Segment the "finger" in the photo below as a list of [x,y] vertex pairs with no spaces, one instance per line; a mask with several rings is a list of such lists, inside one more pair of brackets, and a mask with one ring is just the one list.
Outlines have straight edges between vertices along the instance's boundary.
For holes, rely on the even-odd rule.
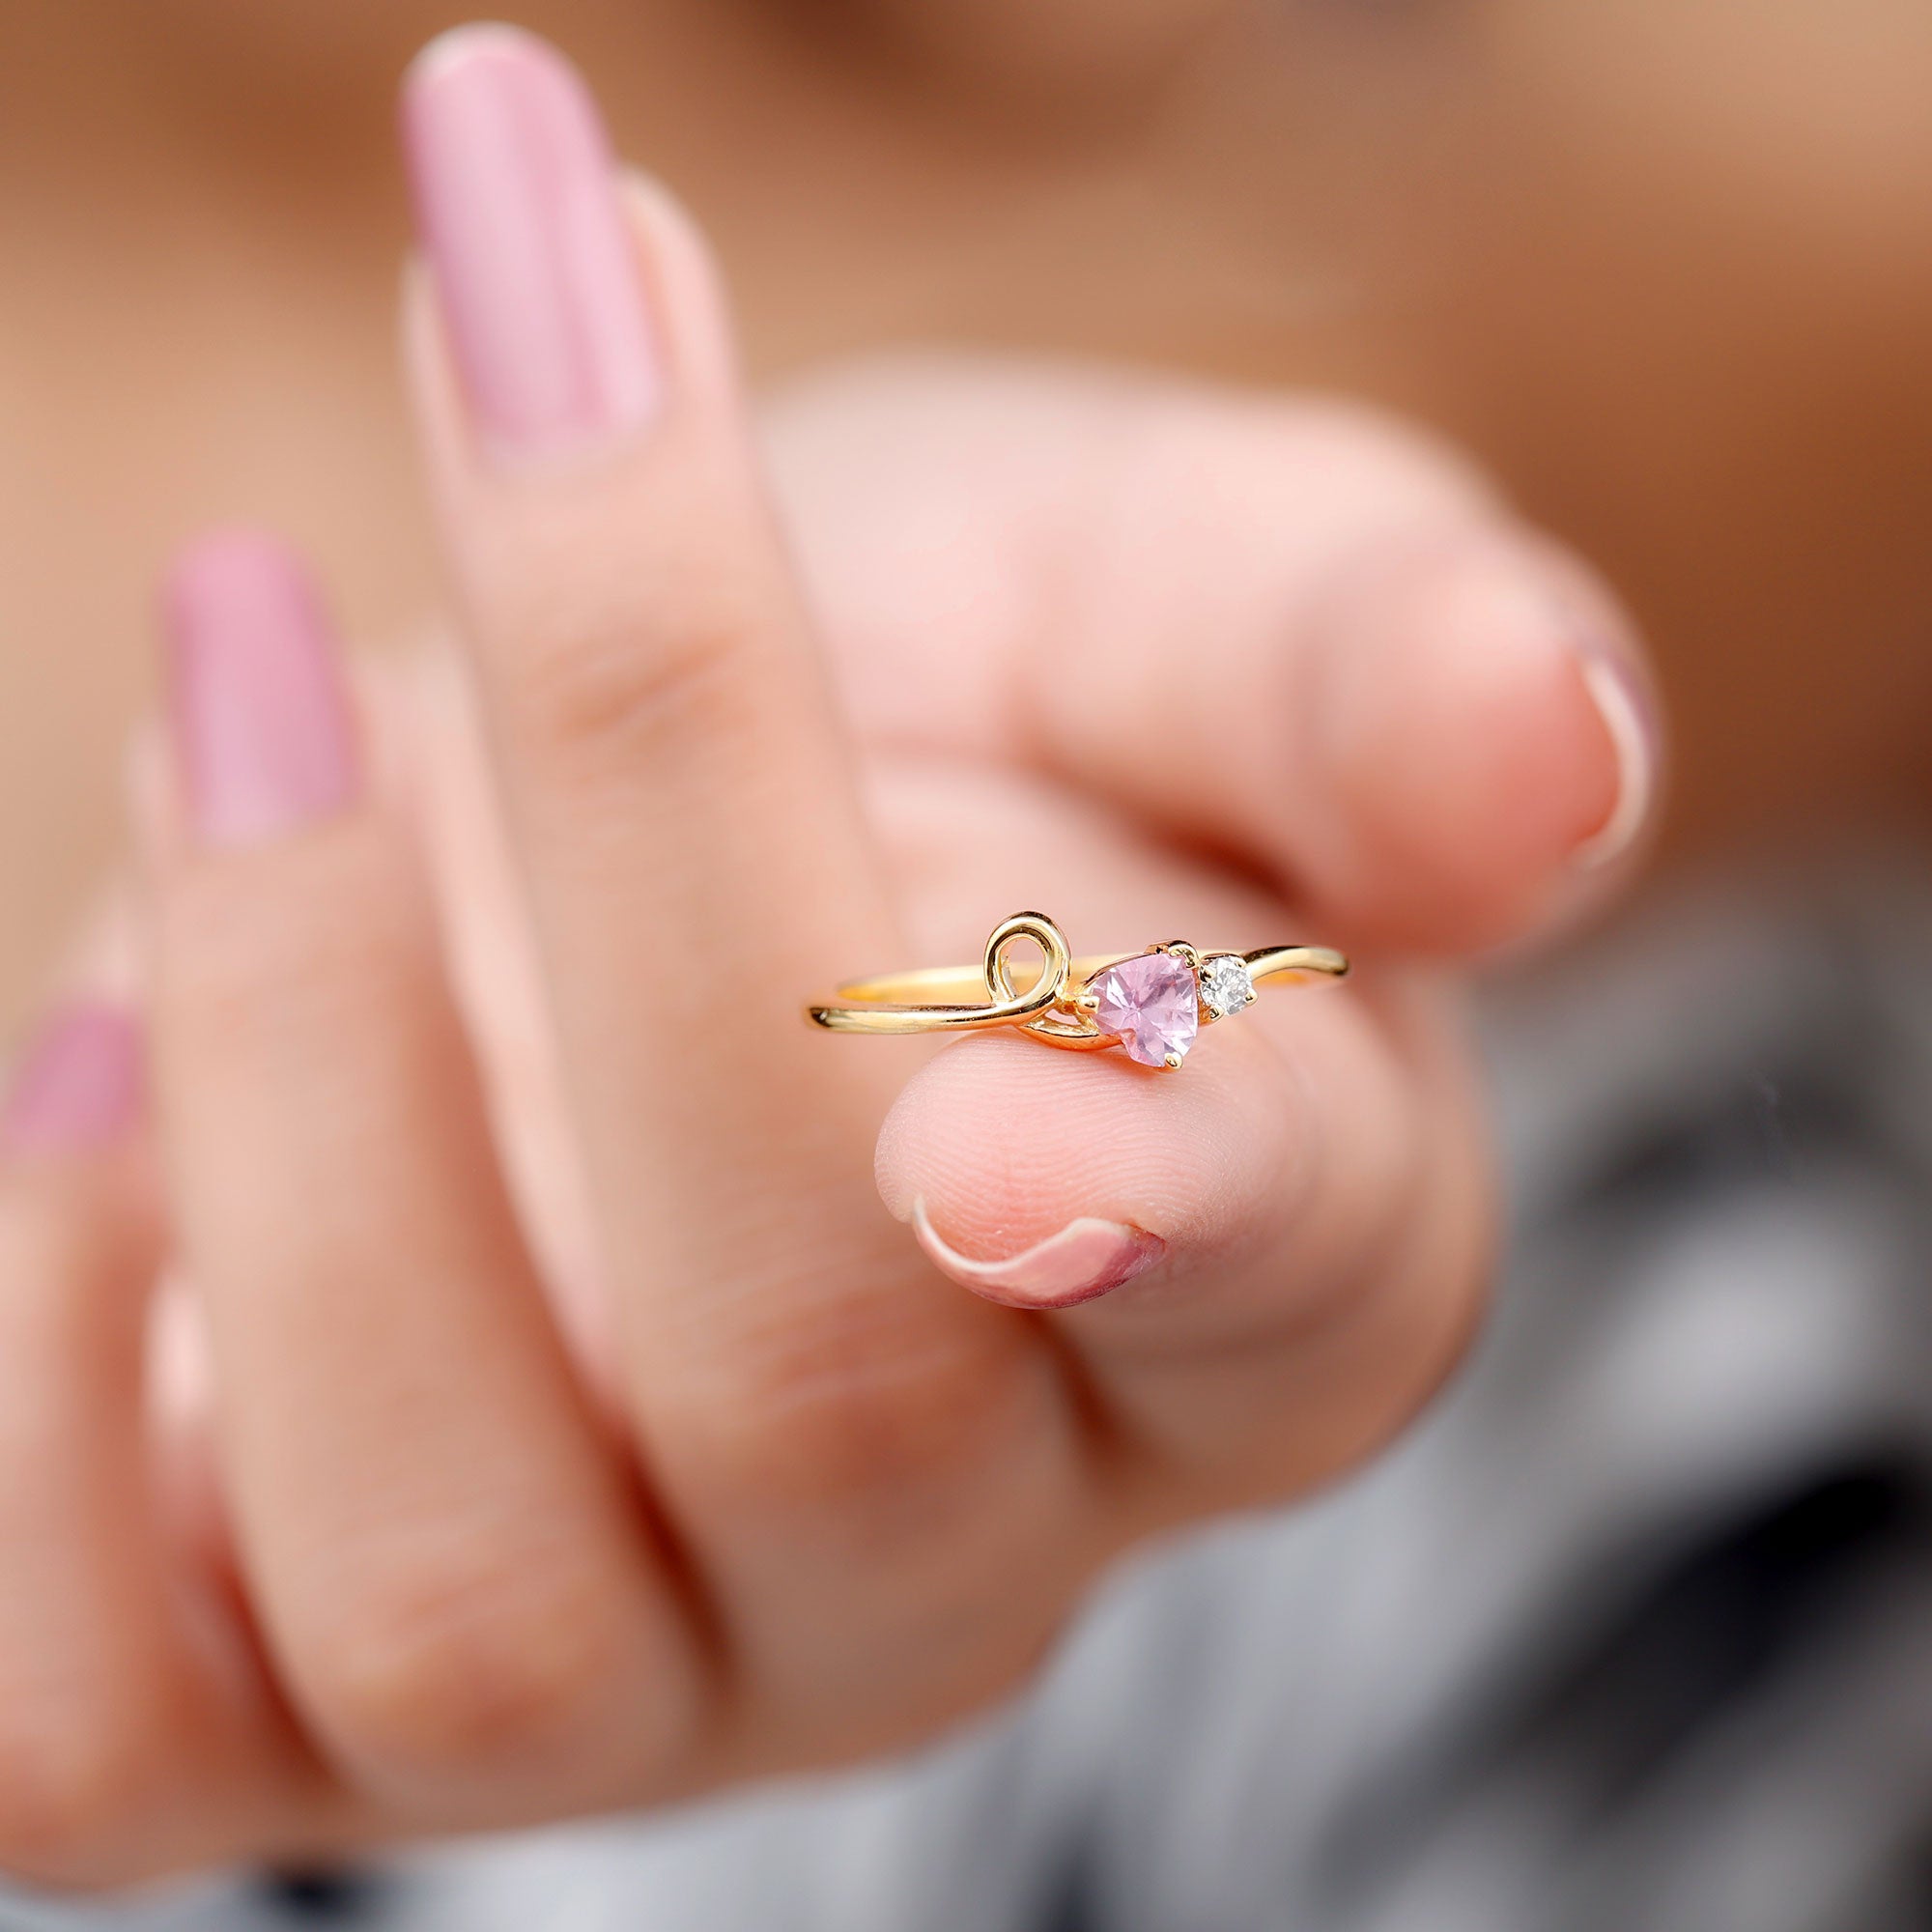
[[333,652],[312,595],[293,563],[264,539],[214,538],[182,560],[169,598],[174,738],[184,822],[156,857],[158,1093],[185,1263],[206,1304],[217,1384],[222,1458],[244,1570],[294,1702],[345,1778],[419,1819],[464,1822],[614,1802],[651,1789],[693,1728],[699,1683],[694,1653],[616,1455],[595,1430],[546,1312],[504,1194],[412,852],[394,805],[364,770]]
[[880,1137],[881,1194],[946,1275],[995,1301],[1050,1313],[1138,1479],[1158,1471],[1169,1504],[1186,1509],[1296,1492],[1359,1461],[1406,1422],[1458,1354],[1479,1297],[1488,1253],[1489,1181],[1464,1086],[1438,1019],[1414,1015],[1409,988],[1356,986],[1348,1000],[1273,995],[1196,1044],[1182,1077],[1153,1077],[1113,1056],[1056,1055],[1016,1039],[971,1039],[938,1057],[910,1083]]
[[925,745],[1007,763],[1017,756],[1129,807],[1155,828],[1232,854],[1293,890],[1326,934],[1346,943],[1449,952],[1491,944],[1545,923],[1634,845],[1655,800],[1659,756],[1653,707],[1630,624],[1585,568],[1518,525],[1477,477],[1434,447],[1357,410],[1249,398],[1152,382],[941,364],[857,375],[805,391],[773,420],[777,470],[817,604],[839,652],[850,706],[872,744]]
[[[1259,1003],[1201,1032],[1179,1075],[1151,1074],[1113,1055],[1054,1054],[1021,1038],[980,1037],[944,1051],[908,1084],[879,1138],[880,1193],[944,1273],[986,1298],[1049,1315],[1120,1440],[1194,1483],[1190,1507],[1296,1490],[1358,1459],[1408,1415],[1457,1352],[1485,1280],[1492,1188],[1464,1052],[1441,997],[1369,963],[1344,986],[1264,990]],[[945,923],[1010,871],[1098,948],[1128,947],[1151,931],[1191,934],[1206,947],[1264,939],[1289,923],[1265,895],[1150,847],[1102,811],[991,775],[905,765],[880,777],[882,800],[913,840],[902,861],[936,902],[913,895],[913,919],[937,956],[959,939]],[[945,862],[919,834],[931,817],[977,826],[973,851]]]
[[961,1693],[930,1642],[978,1549],[953,1531],[975,1481],[1014,1481],[1015,1518],[1045,1526],[1071,1478],[1051,1367],[1022,1325],[953,1296],[906,1294],[896,1232],[863,1212],[869,1148],[895,1071],[882,1058],[828,1052],[801,1022],[799,1001],[857,960],[896,954],[843,747],[749,447],[711,272],[683,218],[648,189],[620,206],[587,95],[554,54],[526,37],[493,29],[440,43],[412,77],[406,119],[432,279],[412,292],[413,365],[434,477],[537,920],[652,1470],[783,1728],[805,1704],[818,1739]]
[[236,1794],[222,1774],[225,1719],[233,1718],[183,1636],[180,1577],[173,1576],[154,1520],[142,1341],[151,1290],[160,1264],[160,1225],[141,1135],[142,1052],[136,1024],[123,1007],[91,998],[70,1005],[47,1025],[18,1069],[0,1128],[0,1359],[8,1384],[0,1406],[0,1544],[7,1580],[0,1592],[0,1868],[43,1884],[100,1885],[152,1874],[228,1842],[206,1814]]

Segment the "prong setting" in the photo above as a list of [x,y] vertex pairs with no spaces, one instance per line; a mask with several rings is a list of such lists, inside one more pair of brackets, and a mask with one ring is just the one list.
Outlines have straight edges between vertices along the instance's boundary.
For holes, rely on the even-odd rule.
[[1210,1023],[1229,1017],[1254,1002],[1258,996],[1247,961],[1239,954],[1226,953],[1209,956],[1201,968],[1201,1002],[1204,1020]]

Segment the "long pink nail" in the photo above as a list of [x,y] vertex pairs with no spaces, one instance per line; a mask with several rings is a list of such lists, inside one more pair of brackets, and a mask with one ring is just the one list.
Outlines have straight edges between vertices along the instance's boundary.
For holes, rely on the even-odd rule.
[[1092,1217],[1078,1217],[1052,1236],[1016,1255],[997,1260],[973,1260],[960,1253],[936,1233],[923,1201],[915,1202],[911,1221],[916,1236],[925,1253],[943,1272],[983,1297],[1010,1306],[1036,1310],[1063,1309],[1101,1296],[1152,1267],[1166,1253],[1166,1243],[1156,1236],[1131,1225]]
[[0,1121],[0,1149],[26,1156],[85,1152],[108,1146],[128,1132],[140,1115],[144,1083],[141,1037],[133,1018],[117,1007],[92,1002],[74,1004],[56,1013],[29,1044],[16,1067]]
[[661,399],[658,357],[632,236],[618,198],[613,161],[592,97],[573,68],[547,43],[515,28],[488,25],[457,29],[433,42],[413,65],[403,89],[403,136],[417,219],[456,362],[472,408],[488,435],[515,455],[554,452],[643,427]]
[[210,537],[184,554],[170,575],[164,598],[173,740],[193,831],[211,844],[229,846],[271,839],[342,810],[355,797],[359,775],[350,706],[328,624],[305,573],[284,549],[268,537],[234,531]]

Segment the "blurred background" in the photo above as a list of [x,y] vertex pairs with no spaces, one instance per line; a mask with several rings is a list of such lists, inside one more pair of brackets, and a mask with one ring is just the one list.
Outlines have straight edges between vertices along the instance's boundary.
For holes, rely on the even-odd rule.
[[[702,1826],[505,1849],[393,1895],[332,1877],[273,1892],[273,1909],[437,1927],[1051,1928],[1051,1932],[1923,1932],[1932,1917],[1932,14],[1922,0],[527,0],[515,17],[559,43],[590,75],[625,152],[690,200],[722,252],[761,382],[872,350],[933,343],[1151,363],[1231,382],[1371,398],[1474,452],[1528,513],[1591,556],[1634,609],[1657,653],[1675,743],[1675,782],[1655,883],[1618,926],[1488,997],[1517,1235],[1498,1321],[1456,1395],[1363,1484],[1285,1522],[1237,1527],[1115,1590],[1025,1711],[915,1776],[751,1803]],[[356,639],[383,649],[430,619],[437,596],[392,362],[404,202],[390,119],[403,64],[462,10],[431,0],[0,0],[0,1028],[12,1029],[115,863],[125,735],[149,702],[151,582],[185,534],[237,516],[279,526],[319,560]],[[259,1890],[153,1924],[255,1926]],[[586,1917],[541,1918],[573,1886]]]
[[[627,154],[689,198],[723,250],[755,370],[767,379],[874,346],[937,341],[1151,360],[1246,382],[1338,388],[1383,401],[1474,448],[1530,511],[1593,555],[1639,611],[1662,657],[1681,747],[1677,840],[1810,838],[1822,819],[1916,816],[1923,806],[1932,490],[1932,14],[1915,0],[530,0],[518,18],[558,41],[592,75]],[[438,0],[5,0],[0,6],[0,1020],[14,1020],[116,844],[122,734],[146,698],[148,589],[158,560],[186,531],[242,514],[282,526],[320,558],[355,635],[377,644],[421,619],[434,595],[392,365],[394,289],[406,226],[390,125],[395,76],[425,37],[465,15]]]

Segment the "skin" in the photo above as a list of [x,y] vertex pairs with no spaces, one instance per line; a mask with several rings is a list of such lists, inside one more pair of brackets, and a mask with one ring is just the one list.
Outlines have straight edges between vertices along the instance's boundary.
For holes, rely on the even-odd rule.
[[[1380,400],[1468,446],[1522,506],[1606,570],[1654,640],[1680,751],[1667,840],[1687,858],[1804,843],[1821,824],[1923,828],[1932,572],[1920,535],[1932,515],[1932,243],[1917,191],[1932,165],[1920,79],[1932,63],[1932,21],[1908,0],[1727,0],[1278,7],[1198,0],[1020,10],[859,0],[819,8],[724,0],[541,0],[518,16],[559,39],[595,77],[622,149],[677,185],[728,265],[756,375],[920,338],[1115,356]],[[0,21],[0,59],[19,76],[0,135],[11,275],[0,350],[12,482],[0,526],[10,650],[0,665],[0,753],[14,808],[0,826],[0,1011],[17,1022],[119,841],[117,762],[152,685],[139,617],[167,552],[201,526],[244,514],[289,531],[323,558],[350,632],[371,641],[415,626],[438,591],[391,371],[394,259],[407,228],[388,135],[394,78],[417,44],[462,13],[426,0],[355,9],[222,0],[18,0]]]
[[[408,373],[442,560],[486,732],[438,656],[373,682],[361,701],[372,757],[353,798],[287,835],[211,850],[162,756],[142,792],[156,1106],[127,1143],[12,1159],[0,1183],[0,1246],[23,1437],[0,1463],[0,1548],[32,1553],[0,1625],[0,1861],[71,1884],[656,1801],[786,1766],[839,1761],[923,1735],[1015,1681],[1107,1556],[1160,1525],[1307,1490],[1374,1451],[1447,1372],[1478,1307],[1492,1209],[1452,989],[1460,961],[1559,922],[1615,886],[1620,867],[1579,869],[1632,776],[1591,693],[1591,664],[1635,665],[1629,626],[1588,571],[1523,525],[1470,465],[1367,413],[1151,381],[944,362],[853,373],[798,393],[768,425],[774,482],[757,460],[710,269],[683,215],[649,192],[630,214],[666,361],[667,413],[581,466],[509,472],[484,456],[420,281],[411,296]],[[1348,995],[1278,994],[1204,1041],[1179,1079],[983,1037],[932,1055],[810,1036],[794,1002],[838,965],[967,955],[1022,881],[1072,929],[1334,937],[1363,955]],[[1150,7],[1140,54],[1103,81],[923,40],[883,6],[851,28],[893,49],[891,99],[957,63],[960,141],[1015,145],[1058,123],[1106,149],[1147,90],[1226,29]],[[1157,1236],[1158,1264],[1097,1301],[1016,1311],[949,1290],[900,1227],[918,1204],[951,1249],[999,1258],[1097,1216]],[[144,1298],[164,1259],[184,1265],[206,1326],[205,1380],[168,1452],[168,1507],[145,1511],[154,1446],[137,1429]],[[682,955],[715,962],[744,993],[732,1026],[662,1026],[639,992]],[[1859,798],[1871,815],[1908,809],[1872,731]],[[1195,680],[1178,717],[1156,704],[1205,633],[1228,675]],[[1179,349],[1124,303],[1094,346]],[[1768,820],[1770,786],[1706,815],[1713,841]],[[350,24],[316,84],[370,57]],[[446,978],[431,907],[440,897],[457,937]]]

